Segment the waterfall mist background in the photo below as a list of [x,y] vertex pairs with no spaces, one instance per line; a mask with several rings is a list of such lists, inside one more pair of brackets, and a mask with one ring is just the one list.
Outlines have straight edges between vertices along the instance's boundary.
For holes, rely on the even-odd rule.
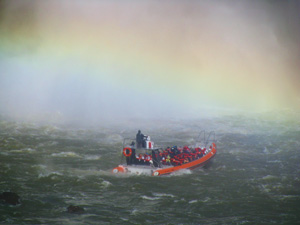
[[252,112],[273,111],[288,109],[299,111],[300,103],[299,57],[300,30],[299,1],[203,1],[199,2],[167,1],[163,2],[155,1],[43,1],[26,0],[22,1],[12,1],[0,0],[0,113],[14,119],[41,121],[71,121],[76,123],[91,124],[134,119],[198,118],[222,112],[235,111]]
[[[299,151],[300,141],[300,80],[299,76],[300,40],[300,1],[253,0],[249,1],[176,1],[54,0],[0,0],[0,192],[11,191],[21,196],[21,204],[16,206],[6,205],[0,199],[0,223],[15,224],[235,224],[300,224],[300,156]],[[137,176],[116,176],[110,172],[120,161],[123,139],[134,136],[139,128],[146,135],[150,135],[156,146],[194,145],[201,130],[214,131],[216,135],[217,153],[209,167],[163,177]],[[70,214],[65,211],[70,204],[83,207],[85,211],[81,214]]]

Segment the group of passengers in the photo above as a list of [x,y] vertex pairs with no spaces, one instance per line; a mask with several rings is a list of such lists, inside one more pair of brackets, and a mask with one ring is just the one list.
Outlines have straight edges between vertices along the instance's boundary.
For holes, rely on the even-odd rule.
[[201,147],[193,148],[189,148],[188,146],[180,147],[174,146],[171,148],[169,147],[166,149],[161,153],[160,154],[162,161],[163,164],[166,165],[181,165],[185,163],[187,163],[200,158],[205,155],[207,151],[206,148],[199,148]]
[[[159,158],[157,154],[152,155],[147,153],[143,154],[136,154],[135,151],[135,144],[133,141],[131,145],[133,149],[133,153],[131,157],[127,157],[127,164],[145,165],[149,165],[153,163],[153,159],[154,157],[154,161],[159,161],[160,158],[162,164],[165,165],[173,165],[175,166],[184,164],[200,158],[204,156],[207,152],[206,147],[202,148],[198,147],[194,148],[190,148],[187,146],[181,147],[173,146],[172,148],[168,147],[164,150],[163,151],[159,150]],[[136,136],[136,146],[138,148],[145,148],[145,137],[147,137],[148,136],[143,135],[139,129],[138,132]],[[210,146],[210,151],[212,147],[213,146]]]
[[150,164],[154,162],[152,162],[152,158],[151,154],[150,154],[144,153],[146,154],[136,154],[135,157],[134,164],[139,165],[150,165]]
[[[159,152],[159,157],[156,156],[156,158],[160,158],[163,165],[172,165],[176,166],[184,164],[200,158],[206,154],[207,152],[206,148],[199,148],[201,147],[193,148],[189,148],[188,146],[180,147],[174,146],[171,148],[169,147],[164,150]],[[145,154],[139,153],[141,154],[134,154],[132,155],[133,159],[132,159],[131,163],[137,165],[149,165],[153,163],[152,155],[148,153],[143,153]],[[210,148],[211,150],[211,145]]]

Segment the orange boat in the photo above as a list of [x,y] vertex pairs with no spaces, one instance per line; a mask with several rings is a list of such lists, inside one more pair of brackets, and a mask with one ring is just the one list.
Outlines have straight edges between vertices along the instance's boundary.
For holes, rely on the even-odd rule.
[[[206,165],[216,154],[217,150],[215,142],[215,135],[214,131],[209,134],[207,139],[205,139],[205,131],[201,131],[198,139],[203,136],[203,141],[197,141],[195,145],[180,147],[175,146],[171,148],[154,148],[154,143],[150,141],[150,136],[144,136],[144,142],[143,146],[135,147],[135,143],[131,139],[124,139],[122,153],[122,161],[126,158],[126,163],[121,164],[113,169],[112,172],[116,174],[121,173],[158,176],[170,174],[185,169],[192,169]],[[126,140],[131,140],[131,145],[125,145]],[[210,143],[209,141],[212,136],[213,139]],[[209,144],[209,148],[205,148],[208,146]]]

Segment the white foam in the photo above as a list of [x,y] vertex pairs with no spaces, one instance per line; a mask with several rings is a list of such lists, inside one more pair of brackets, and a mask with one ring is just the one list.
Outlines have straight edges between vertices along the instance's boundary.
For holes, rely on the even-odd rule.
[[169,197],[174,198],[175,196],[171,194],[163,193],[154,193],[152,194],[156,197]]
[[280,195],[277,197],[281,200],[289,199],[293,198],[298,199],[299,197],[299,195]]
[[177,171],[176,171],[170,174],[172,176],[180,176],[188,174],[192,174],[192,171],[189,169],[182,169]]
[[12,150],[9,152],[14,152],[19,153],[26,152],[31,153],[29,152],[34,152],[37,150],[29,148],[23,148],[25,149],[16,150]]
[[220,171],[226,170],[226,165],[221,165],[223,166],[219,166],[215,169],[217,170],[221,170]]
[[138,209],[134,209],[131,211],[131,215],[136,215],[138,213]]
[[192,200],[187,203],[191,204],[196,203],[199,201],[197,200]]
[[200,201],[203,202],[207,202],[211,200],[211,198],[207,197],[206,197],[202,200]]
[[48,166],[44,165],[38,164],[40,165],[33,165],[30,167],[41,169],[46,169],[47,167]]
[[270,152],[266,146],[263,151],[264,154],[270,154]]
[[105,180],[100,183],[105,187],[108,187],[112,185],[113,184],[108,181]]
[[61,152],[59,153],[52,153],[51,156],[56,157],[81,157],[81,156],[73,152]]
[[85,154],[84,159],[89,160],[98,160],[102,157],[101,156],[97,155],[86,155]]
[[125,221],[129,221],[129,219],[128,218],[120,217],[121,220]]
[[268,187],[270,186],[266,185],[260,185],[261,192],[262,191],[266,193],[268,193],[272,190],[269,188]]
[[267,175],[261,178],[264,180],[273,180],[277,178],[276,176],[271,175]]
[[152,201],[160,199],[160,197],[149,197],[144,195],[140,197],[143,199]]
[[[54,172],[40,173],[38,177],[39,178],[48,177],[54,175],[58,176],[62,176],[63,174],[59,172],[54,171]],[[56,178],[51,178],[54,179]]]
[[279,160],[273,160],[269,161],[266,162],[270,163],[281,163],[283,161]]

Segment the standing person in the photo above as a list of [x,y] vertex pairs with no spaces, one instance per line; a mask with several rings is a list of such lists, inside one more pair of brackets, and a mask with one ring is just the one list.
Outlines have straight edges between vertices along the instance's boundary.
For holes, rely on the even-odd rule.
[[170,155],[167,155],[166,159],[166,163],[167,165],[171,165],[171,159]]
[[143,141],[144,137],[144,136],[139,129],[137,135],[136,133],[136,138],[137,148],[141,148],[142,146]]

